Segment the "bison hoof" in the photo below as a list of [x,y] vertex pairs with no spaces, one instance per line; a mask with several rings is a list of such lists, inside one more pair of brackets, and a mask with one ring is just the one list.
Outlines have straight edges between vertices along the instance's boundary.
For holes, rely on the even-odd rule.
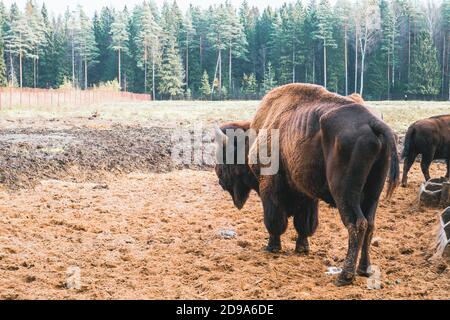
[[307,242],[301,241],[302,242],[297,241],[296,245],[295,252],[300,255],[308,255],[310,250],[309,245]]
[[338,277],[335,282],[335,285],[339,287],[349,285],[353,283],[354,279],[354,274],[346,273],[348,272],[343,271]]
[[265,249],[266,252],[273,253],[277,253],[281,251],[281,245],[267,245]]
[[369,277],[373,274],[368,271],[370,269],[366,267],[358,267],[357,272],[358,275],[364,277]]
[[304,256],[309,255],[310,250],[308,249],[310,248],[301,247],[303,248],[296,247],[295,252],[296,253],[299,255],[300,255]]

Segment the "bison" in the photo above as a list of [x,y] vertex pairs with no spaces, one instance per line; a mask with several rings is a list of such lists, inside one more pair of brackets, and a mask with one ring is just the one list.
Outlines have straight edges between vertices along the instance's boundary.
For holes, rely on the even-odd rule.
[[[269,234],[267,249],[271,253],[281,250],[281,236],[287,228],[288,217],[293,217],[294,226],[298,234],[295,251],[300,254],[309,254],[308,237],[312,236],[318,225],[318,201],[322,200],[339,210],[341,219],[348,231],[348,250],[342,272],[336,280],[337,286],[353,283],[356,271],[359,275],[368,276],[370,264],[369,249],[374,228],[375,215],[380,195],[389,172],[387,196],[391,196],[399,181],[399,162],[395,137],[390,128],[364,106],[356,103],[353,99],[335,94],[318,85],[304,84],[289,84],[270,91],[263,99],[253,120],[227,123],[216,129],[216,138],[218,142],[218,152],[226,158],[231,156],[224,149],[233,149],[235,154],[242,152],[246,154],[244,163],[235,163],[236,157],[217,164],[215,170],[222,188],[230,193],[236,208],[241,209],[245,203],[251,190],[255,190],[262,201],[265,225]],[[273,175],[263,175],[260,170],[266,166],[255,155],[258,151],[261,133],[265,129],[278,129],[279,141],[279,170]],[[229,130],[245,132],[253,130],[257,135],[253,143],[245,138],[246,143],[240,146],[235,135],[230,137]],[[356,264],[360,250],[361,256],[357,271]],[[258,159],[251,164],[249,159]]]
[[418,154],[422,154],[421,165],[421,169],[426,181],[430,180],[429,168],[432,161],[438,159],[446,160],[447,168],[446,178],[450,177],[450,115],[440,115],[417,121],[410,126],[407,131],[404,142],[404,148],[402,154],[404,161],[402,184],[403,188],[407,186],[407,175]]

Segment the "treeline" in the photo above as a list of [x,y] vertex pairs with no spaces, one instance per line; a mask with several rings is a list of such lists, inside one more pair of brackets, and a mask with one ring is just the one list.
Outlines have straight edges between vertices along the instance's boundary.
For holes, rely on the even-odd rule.
[[9,8],[0,2],[1,35],[0,48],[0,86],[53,88],[72,86],[85,88],[113,81],[123,90],[150,93],[157,99],[251,99],[258,98],[275,86],[293,82],[305,82],[325,85],[329,90],[344,94],[358,92],[368,99],[402,99],[407,98],[450,99],[449,69],[450,33],[450,0],[421,2],[414,0],[367,0],[359,1],[337,0],[332,6],[329,0],[309,0],[283,4],[277,9],[267,7],[261,11],[244,1],[237,9],[228,2],[203,9],[192,5],[183,13],[176,2],[165,2],[160,9],[151,0],[131,8],[116,9],[107,6],[90,18],[81,6],[57,16],[50,14],[45,4],[40,7],[31,0],[22,9],[13,3]]

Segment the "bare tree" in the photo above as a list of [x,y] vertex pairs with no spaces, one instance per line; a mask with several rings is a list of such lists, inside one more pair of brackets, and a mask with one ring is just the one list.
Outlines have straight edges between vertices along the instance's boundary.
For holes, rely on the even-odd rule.
[[358,12],[362,12],[362,16],[360,22],[359,31],[359,46],[361,53],[360,83],[360,89],[359,94],[362,95],[364,86],[364,75],[365,69],[366,57],[373,49],[379,39],[379,35],[381,27],[381,19],[379,6],[377,4],[375,0],[369,0],[362,4],[362,9]]

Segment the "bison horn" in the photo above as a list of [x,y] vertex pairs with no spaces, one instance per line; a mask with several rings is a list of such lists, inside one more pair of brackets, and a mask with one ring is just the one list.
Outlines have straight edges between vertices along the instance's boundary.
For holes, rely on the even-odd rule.
[[220,128],[216,126],[215,129],[215,137],[216,141],[218,144],[222,143],[222,145],[226,145],[227,141],[228,141],[228,137],[226,135]]

